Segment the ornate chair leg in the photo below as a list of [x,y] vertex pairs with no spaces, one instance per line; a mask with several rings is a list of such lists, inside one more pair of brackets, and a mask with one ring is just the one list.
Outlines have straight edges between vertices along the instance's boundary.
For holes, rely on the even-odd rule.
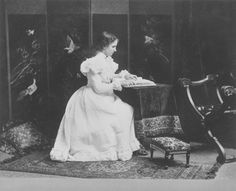
[[207,134],[206,135],[207,137],[214,146],[216,147],[218,154],[216,161],[222,164],[225,163],[226,159],[226,155],[225,151],[223,147],[220,143],[217,138],[213,136],[212,132],[209,130],[207,130]]

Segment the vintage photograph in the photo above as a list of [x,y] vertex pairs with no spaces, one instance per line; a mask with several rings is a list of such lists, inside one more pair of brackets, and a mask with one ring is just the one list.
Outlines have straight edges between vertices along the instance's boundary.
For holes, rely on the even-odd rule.
[[236,0],[0,0],[0,178],[38,178],[84,180],[149,180],[153,181],[168,180],[199,180],[203,181],[232,180],[236,177]]

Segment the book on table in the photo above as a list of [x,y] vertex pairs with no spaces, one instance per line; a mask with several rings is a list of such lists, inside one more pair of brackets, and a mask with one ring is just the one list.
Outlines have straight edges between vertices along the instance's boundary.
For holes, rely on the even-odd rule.
[[135,87],[150,86],[156,86],[156,82],[155,84],[153,81],[146,79],[141,78],[143,77],[138,77],[135,79],[126,79],[122,80],[121,85],[122,83],[122,86],[126,88]]

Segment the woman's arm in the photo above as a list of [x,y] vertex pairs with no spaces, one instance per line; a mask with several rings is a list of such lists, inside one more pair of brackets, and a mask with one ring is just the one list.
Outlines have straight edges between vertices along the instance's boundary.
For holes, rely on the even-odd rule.
[[121,91],[122,89],[120,82],[115,80],[110,83],[107,83],[103,82],[101,77],[99,73],[94,73],[91,71],[89,75],[90,75],[91,82],[91,86],[94,91],[99,94],[112,94],[113,92],[113,90],[117,90]]
[[114,78],[119,78],[127,80],[129,80],[133,79],[133,80],[137,79],[137,76],[129,73],[127,70],[123,70],[119,73],[114,75]]

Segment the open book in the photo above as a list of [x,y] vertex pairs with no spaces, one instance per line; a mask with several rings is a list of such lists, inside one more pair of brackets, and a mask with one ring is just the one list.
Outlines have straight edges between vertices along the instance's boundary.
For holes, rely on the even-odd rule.
[[122,84],[123,87],[131,87],[146,86],[154,86],[156,85],[153,81],[145,79],[142,78],[142,77],[138,77],[135,79],[126,79],[122,80],[121,84]]

